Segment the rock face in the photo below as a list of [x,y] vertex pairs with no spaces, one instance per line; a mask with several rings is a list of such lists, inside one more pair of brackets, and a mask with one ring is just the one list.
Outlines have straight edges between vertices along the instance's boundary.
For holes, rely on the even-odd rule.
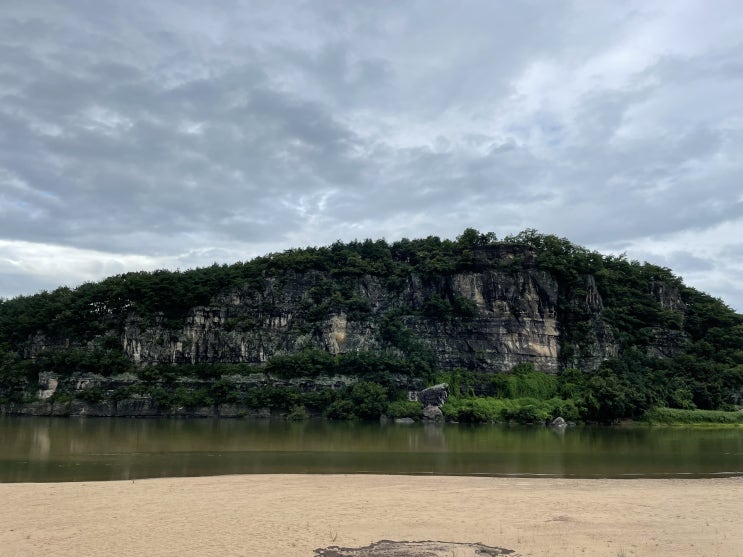
[[58,376],[52,372],[43,372],[39,374],[38,386],[39,386],[37,397],[40,400],[46,400],[52,397],[56,391],[58,386]]
[[[521,363],[529,363],[539,370],[556,373],[560,368],[560,342],[561,326],[557,318],[557,284],[547,273],[537,270],[514,272],[487,270],[482,272],[462,273],[431,282],[413,274],[399,292],[385,288],[378,277],[362,276],[355,283],[355,295],[366,303],[368,310],[364,315],[351,315],[344,311],[331,312],[319,320],[312,321],[312,291],[326,279],[322,274],[314,271],[265,281],[263,290],[251,288],[238,289],[215,299],[213,306],[193,308],[180,329],[166,328],[162,322],[147,323],[136,315],[130,316],[125,325],[122,342],[126,354],[137,364],[170,363],[263,363],[273,356],[293,353],[309,348],[326,350],[334,354],[366,351],[403,350],[384,342],[384,318],[392,312],[398,316],[396,326],[408,331],[420,346],[434,356],[437,368],[446,370],[458,368],[485,371],[506,371]],[[591,324],[590,344],[573,363],[594,368],[604,359],[617,353],[614,339],[600,317],[600,296],[595,320]],[[431,316],[426,314],[427,303],[435,297],[448,300],[467,300],[471,306],[469,315]],[[595,287],[588,296],[598,297]]]
[[[274,357],[316,348],[334,354],[367,352],[408,355],[412,348],[428,356],[438,370],[462,369],[486,372],[509,371],[514,365],[527,363],[544,372],[555,373],[568,366],[588,371],[595,370],[604,360],[618,355],[618,345],[604,318],[603,302],[593,276],[582,276],[584,285],[568,295],[561,292],[556,277],[536,266],[535,252],[526,246],[506,245],[483,248],[477,257],[486,263],[464,272],[421,275],[414,272],[393,281],[388,277],[367,274],[344,278],[342,302],[337,302],[339,283],[331,274],[318,270],[290,271],[253,280],[215,295],[208,306],[193,307],[182,321],[165,320],[162,316],[127,315],[119,341],[125,353],[136,365],[167,364],[231,363],[261,364]],[[685,339],[679,331],[657,330],[649,351],[656,355],[670,356],[678,352]],[[653,283],[652,294],[666,311],[683,314],[683,303],[678,291],[662,283]],[[566,295],[573,314],[581,314],[580,338],[566,334],[568,327],[559,308],[565,306]],[[64,347],[69,340],[38,337],[26,357],[50,347]]]

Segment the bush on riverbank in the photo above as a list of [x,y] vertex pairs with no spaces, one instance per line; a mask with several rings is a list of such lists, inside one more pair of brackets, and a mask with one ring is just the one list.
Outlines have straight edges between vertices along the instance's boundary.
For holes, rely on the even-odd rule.
[[556,398],[541,400],[533,398],[504,399],[489,397],[471,398],[453,397],[441,408],[447,420],[470,423],[513,422],[524,424],[544,423],[552,420],[559,416],[570,421],[580,420],[580,412],[573,401]]
[[394,401],[389,404],[386,411],[386,416],[390,419],[411,418],[415,420],[419,420],[422,413],[421,403],[415,401],[399,400],[398,401]]
[[725,424],[743,424],[743,412],[731,412],[711,410],[688,410],[662,407],[652,409],[645,414],[642,419],[650,424],[677,425],[693,425],[697,424],[701,425],[706,424],[714,425]]

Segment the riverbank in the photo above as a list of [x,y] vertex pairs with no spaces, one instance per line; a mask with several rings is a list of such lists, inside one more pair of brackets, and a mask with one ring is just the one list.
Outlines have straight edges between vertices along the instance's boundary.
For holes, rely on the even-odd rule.
[[743,555],[743,530],[739,529],[743,478],[692,479],[584,480],[565,479],[352,475],[247,475],[106,482],[28,484],[0,484],[0,546],[4,555],[110,555],[253,556],[312,557],[314,549],[331,546],[360,547],[382,539],[472,542],[511,549],[521,556],[720,556]]

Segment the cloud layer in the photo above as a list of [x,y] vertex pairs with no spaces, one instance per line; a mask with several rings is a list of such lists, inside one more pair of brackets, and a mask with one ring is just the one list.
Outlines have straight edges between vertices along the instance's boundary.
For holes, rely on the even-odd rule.
[[468,226],[505,235],[528,227],[564,236],[580,244],[671,267],[686,280],[742,310],[743,173],[743,9],[738,2],[492,2],[264,2],[235,0],[212,5],[201,2],[9,1],[0,13],[0,297],[141,269],[186,267],[245,259],[270,251],[369,237],[455,236]]

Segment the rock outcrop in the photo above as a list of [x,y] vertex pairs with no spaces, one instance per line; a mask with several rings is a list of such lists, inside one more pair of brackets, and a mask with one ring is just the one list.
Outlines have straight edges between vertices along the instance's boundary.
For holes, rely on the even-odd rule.
[[444,416],[442,411],[439,406],[430,405],[423,408],[422,415],[423,420],[430,422],[435,422],[439,423],[444,421]]
[[[401,328],[407,330],[423,349],[432,354],[439,369],[461,368],[484,371],[506,371],[521,363],[529,363],[539,370],[555,373],[560,370],[561,328],[557,313],[557,282],[545,272],[531,269],[517,272],[493,270],[457,274],[431,282],[413,274],[400,292],[386,288],[378,277],[362,276],[356,281],[354,294],[367,305],[368,311],[361,315],[352,315],[345,311],[330,312],[317,321],[310,315],[312,307],[312,290],[326,279],[321,273],[312,271],[300,275],[290,274],[282,280],[267,280],[262,290],[245,287],[217,297],[213,306],[194,307],[179,329],[168,328],[160,321],[148,322],[132,314],[125,324],[122,341],[126,354],[138,365],[161,363],[262,363],[274,356],[294,353],[307,348],[326,350],[333,354],[369,351],[380,352],[396,348],[384,342],[384,317],[394,312]],[[586,340],[571,364],[594,369],[601,361],[616,354],[616,343],[601,317],[601,301],[595,286],[589,288],[585,303],[591,305],[594,314]],[[430,316],[426,312],[427,302],[435,297],[446,300],[466,300],[470,309],[467,315]]]
[[449,386],[445,383],[441,383],[427,388],[418,393],[418,400],[424,407],[431,406],[439,407],[443,405],[448,398],[448,390]]
[[[183,319],[131,312],[123,315],[118,339],[127,357],[137,365],[233,363],[261,364],[276,356],[315,349],[337,354],[369,352],[408,355],[414,350],[426,356],[437,370],[463,369],[486,372],[503,372],[525,362],[544,372],[555,373],[569,366],[592,372],[605,360],[619,355],[619,344],[606,320],[603,300],[593,275],[584,275],[567,291],[562,291],[557,277],[536,265],[536,251],[524,245],[494,245],[478,249],[472,270],[425,275],[415,271],[392,279],[383,275],[360,274],[337,281],[331,273],[319,270],[289,270],[227,288],[212,297],[210,305],[192,307]],[[656,329],[646,351],[653,356],[671,357],[681,351],[687,338],[680,330]],[[663,310],[683,321],[685,306],[677,288],[660,281],[650,284],[650,292]],[[43,350],[68,347],[76,340],[39,334],[24,357],[32,357]]]

